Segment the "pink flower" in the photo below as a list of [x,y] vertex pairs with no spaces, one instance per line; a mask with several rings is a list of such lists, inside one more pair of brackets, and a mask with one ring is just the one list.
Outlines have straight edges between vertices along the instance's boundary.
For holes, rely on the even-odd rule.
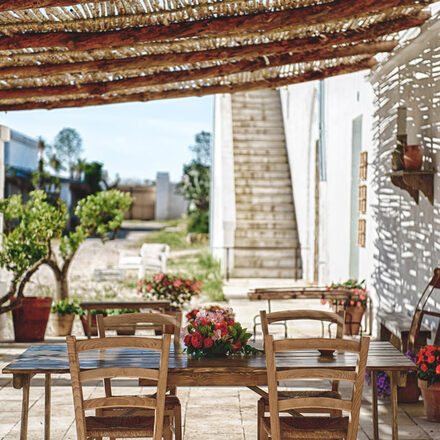
[[217,341],[217,340],[221,339],[221,331],[219,330],[215,330],[213,331],[213,335],[212,337],[213,341]]
[[177,288],[180,288],[183,283],[182,282],[180,279],[178,279],[173,282],[173,286]]
[[152,284],[147,284],[146,287],[146,289],[149,293],[152,289]]
[[325,305],[327,303],[327,299],[323,298],[320,300],[320,301],[322,305]]
[[240,350],[242,345],[240,341],[238,339],[235,344],[232,344],[233,347],[233,351],[236,352]]
[[161,272],[157,274],[153,279],[155,281],[162,281],[162,280],[164,277],[164,273]]

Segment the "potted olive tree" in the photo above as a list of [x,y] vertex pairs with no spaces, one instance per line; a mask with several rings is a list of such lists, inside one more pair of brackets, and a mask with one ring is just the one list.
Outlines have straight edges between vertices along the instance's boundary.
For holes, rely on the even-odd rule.
[[66,336],[71,334],[73,324],[75,316],[80,313],[80,308],[76,300],[63,299],[57,301],[53,304],[51,309],[52,315],[52,320],[54,323],[55,334],[58,336]]

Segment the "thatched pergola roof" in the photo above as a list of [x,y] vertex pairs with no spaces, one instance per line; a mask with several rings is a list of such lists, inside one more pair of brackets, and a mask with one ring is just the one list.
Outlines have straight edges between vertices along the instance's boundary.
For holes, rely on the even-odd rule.
[[391,51],[396,45],[396,36],[399,31],[423,24],[431,14],[424,9],[432,0],[138,0],[111,0],[103,2],[92,2],[84,0],[2,0],[0,4],[0,110],[13,110],[73,107],[211,94],[279,87],[292,84],[370,68],[376,64],[374,54]]

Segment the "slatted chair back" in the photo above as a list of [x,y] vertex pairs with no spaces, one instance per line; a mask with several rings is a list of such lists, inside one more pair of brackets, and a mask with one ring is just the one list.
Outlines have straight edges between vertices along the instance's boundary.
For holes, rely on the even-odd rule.
[[[321,338],[294,339],[274,340],[272,335],[266,335],[265,340],[265,348],[267,368],[269,399],[271,440],[281,440],[279,412],[302,410],[306,408],[315,408],[330,413],[333,409],[349,412],[345,440],[356,440],[359,421],[359,416],[369,343],[369,337],[362,337],[360,341],[344,340]],[[337,350],[341,352],[348,352],[357,354],[356,367],[354,371],[326,367],[310,369],[286,368],[276,369],[276,354],[288,351],[312,350]],[[350,382],[353,386],[351,399],[344,399],[325,397],[298,397],[287,399],[278,399],[278,383],[282,381],[299,379],[334,380]],[[308,417],[298,413],[299,423],[303,422],[307,423]],[[316,438],[315,433],[311,432],[310,438]],[[329,417],[322,417],[328,424]],[[316,429],[326,428],[318,425]],[[321,438],[334,438],[329,436]]]
[[176,350],[180,348],[180,337],[182,317],[182,313],[177,311],[175,316],[154,312],[144,312],[140,313],[130,313],[118,315],[105,316],[103,315],[97,315],[97,319],[98,333],[99,337],[106,337],[106,330],[115,329],[134,328],[135,330],[150,329],[152,325],[161,326],[163,333],[170,333],[172,328],[172,334],[174,335],[173,342]]
[[[149,409],[155,412],[154,421],[153,440],[162,440],[163,432],[166,388],[171,336],[165,333],[162,338],[118,337],[97,338],[78,342],[74,336],[67,336],[67,345],[73,395],[77,433],[78,440],[85,440],[96,437],[114,437],[114,433],[107,432],[105,426],[97,427],[95,423],[93,433],[87,427],[88,421],[92,422],[99,417],[90,416],[86,418],[85,411],[96,409],[126,408]],[[80,367],[79,354],[95,350],[106,350],[115,348],[126,349],[149,350],[160,352],[160,360],[159,369],[154,369],[120,366],[116,358],[113,366],[109,367],[89,369],[81,371]],[[122,396],[108,396],[88,399],[84,399],[82,386],[86,382],[101,379],[118,378],[142,378],[156,383],[157,391],[154,397]],[[133,426],[129,421],[129,416],[124,416],[127,431],[118,431],[117,438],[133,438]],[[136,416],[133,416],[133,424],[136,424]]]
[[[440,313],[433,311],[425,310],[429,300],[434,292],[434,290],[440,288],[440,268],[435,268],[433,276],[425,288],[416,305],[408,336],[408,343],[407,350],[415,352],[418,348],[417,343],[423,319],[426,316],[430,316],[440,318]],[[434,344],[439,343],[440,341],[440,326],[439,324],[434,340]]]
[[260,310],[260,314],[263,336],[269,335],[269,325],[273,323],[281,321],[300,320],[313,320],[322,322],[335,323],[337,327],[336,334],[336,338],[342,338],[344,333],[345,311],[342,311],[335,313],[329,311],[313,310],[286,310],[268,313],[264,310]]

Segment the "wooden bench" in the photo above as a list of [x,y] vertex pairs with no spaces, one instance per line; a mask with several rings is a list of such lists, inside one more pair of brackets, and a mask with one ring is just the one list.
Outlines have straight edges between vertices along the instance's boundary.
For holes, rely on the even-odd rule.
[[[408,340],[411,329],[412,317],[404,312],[399,312],[383,310],[379,311],[377,316],[380,323],[380,341],[389,341],[402,352],[406,352],[408,348]],[[427,341],[431,336],[431,330],[422,324],[419,331],[418,336],[415,342],[416,346],[422,346],[427,345]]]

